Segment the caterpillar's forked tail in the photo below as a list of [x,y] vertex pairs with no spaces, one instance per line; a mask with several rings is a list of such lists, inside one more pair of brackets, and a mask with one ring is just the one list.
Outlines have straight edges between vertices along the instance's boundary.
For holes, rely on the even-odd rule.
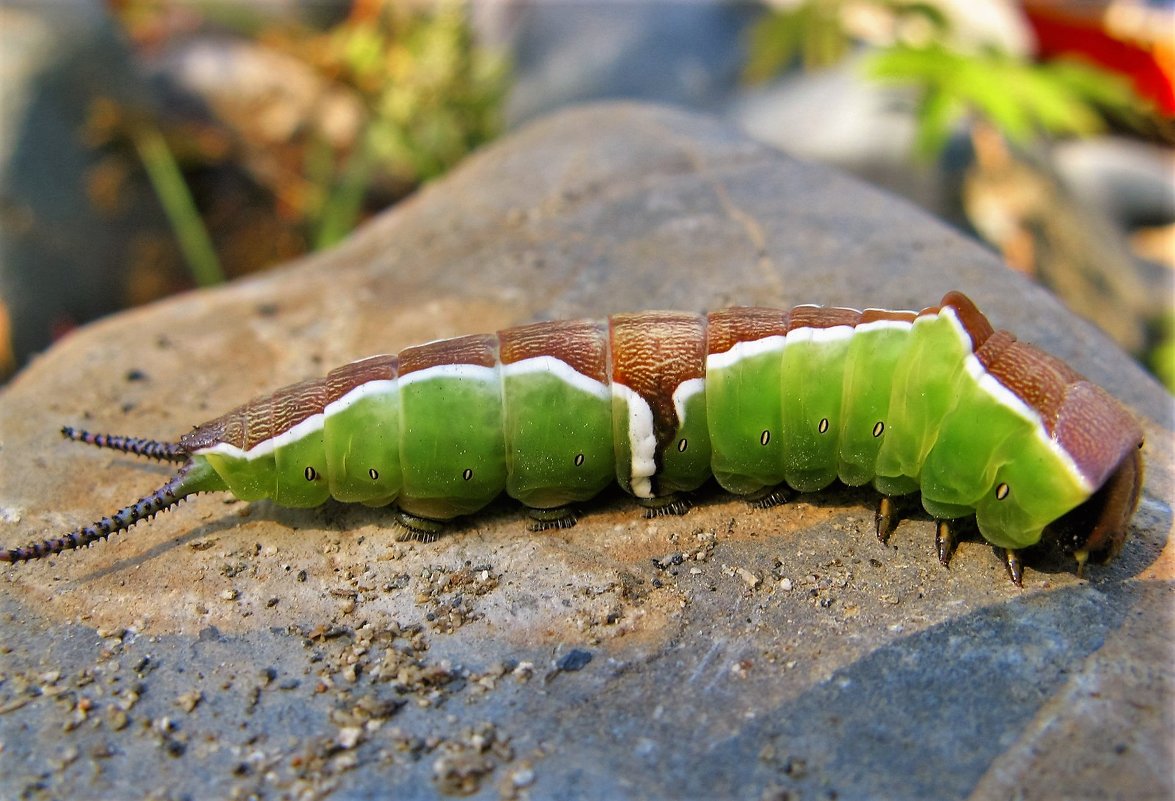
[[167,461],[180,463],[188,461],[188,453],[180,443],[161,442],[143,438],[106,434],[96,434],[68,426],[61,428],[62,435],[69,440],[90,444],[96,447],[111,449],[160,461]]
[[216,478],[215,474],[205,462],[198,461],[185,464],[175,476],[157,490],[110,516],[64,535],[47,539],[20,547],[5,549],[0,547],[0,562],[21,562],[58,554],[64,551],[86,546],[96,541],[127,530],[136,523],[171,508],[190,495],[223,488]]

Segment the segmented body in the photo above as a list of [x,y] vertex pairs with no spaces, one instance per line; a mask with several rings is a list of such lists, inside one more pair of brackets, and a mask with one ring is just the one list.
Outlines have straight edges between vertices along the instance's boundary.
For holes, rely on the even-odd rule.
[[[1139,490],[1141,430],[1126,408],[1063,363],[991,326],[966,297],[952,292],[937,306],[918,313],[802,306],[789,310],[734,308],[703,315],[663,312],[616,315],[605,321],[549,322],[441,341],[366,359],[258,399],[195,429],[176,444],[144,443],[169,457],[186,453],[189,462],[167,488],[172,496],[224,489],[245,500],[268,498],[287,506],[314,506],[329,498],[378,505],[393,503],[420,520],[440,521],[479,511],[503,491],[534,510],[556,510],[590,499],[613,481],[650,506],[698,488],[712,476],[731,493],[750,495],[784,485],[803,491],[818,490],[839,479],[850,486],[872,482],[886,497],[920,491],[924,507],[938,519],[975,515],[983,537],[1013,550],[1036,543],[1045,527],[1113,488],[1112,521],[1101,498],[1083,536],[1074,538],[1073,549],[1110,550],[1120,539]],[[13,560],[74,546],[59,540],[8,552]],[[132,514],[91,532],[100,537],[134,522]]]

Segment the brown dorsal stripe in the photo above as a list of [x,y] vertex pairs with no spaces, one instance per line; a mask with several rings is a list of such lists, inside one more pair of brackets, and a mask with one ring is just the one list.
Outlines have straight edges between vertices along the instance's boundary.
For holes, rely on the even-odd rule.
[[789,313],[783,310],[753,307],[736,307],[710,313],[708,317],[708,335],[707,350],[708,354],[716,354],[726,352],[736,344],[745,341],[753,341],[775,335],[786,335],[788,328]]
[[793,308],[790,313],[788,323],[788,330],[791,331],[802,328],[830,328],[838,326],[844,326],[855,327],[861,320],[861,312],[857,310],[837,307],[822,307],[805,305]]
[[985,370],[990,370],[991,365],[1011,344],[1016,342],[1016,337],[1009,332],[1002,330],[996,332],[974,351],[975,355]]
[[994,334],[995,330],[984,314],[979,310],[969,298],[957,291],[947,293],[942,299],[940,309],[949,308],[954,310],[959,320],[971,339],[973,352],[977,350]]
[[644,312],[611,316],[609,320],[612,361],[612,380],[631,389],[647,401],[653,413],[655,434],[660,449],[674,437],[679,424],[672,396],[679,385],[688,380],[703,377],[705,368],[706,319],[700,315],[674,312]]
[[1068,385],[1065,390],[1055,431],[1055,439],[1073,459],[1082,473],[1093,486],[1101,486],[1126,458],[1139,458],[1133,454],[1143,441],[1143,433],[1136,419],[1126,408],[1101,388],[1085,380],[1079,380]]
[[263,441],[284,433],[313,415],[323,412],[326,400],[326,385],[324,379],[311,379],[281,389],[269,396],[249,403],[244,407],[246,436],[246,450]]
[[579,321],[537,323],[498,331],[501,364],[509,364],[541,356],[550,356],[564,362],[577,372],[602,383],[608,383],[608,351],[607,326],[601,322],[583,320]]
[[186,434],[180,437],[180,444],[186,452],[191,453],[223,442],[242,449],[245,444],[245,419],[242,406],[229,412],[202,424]]
[[438,341],[405,349],[399,355],[399,375],[402,377],[414,372],[437,366],[448,365],[474,365],[494,368],[498,362],[498,341],[496,335],[472,335]]
[[979,357],[990,375],[1039,414],[1049,434],[1054,435],[1064,398],[1066,387],[1083,379],[1080,375],[1058,359],[1029,345],[1015,341],[1014,337],[1006,332],[1000,331],[993,335],[981,349]]
[[338,400],[357,387],[370,382],[380,380],[394,380],[398,374],[398,358],[394,355],[381,355],[370,357],[332,370],[325,379],[327,390],[326,403],[328,404]]
[[312,379],[282,388],[267,396],[256,399],[197,428],[181,438],[181,445],[189,452],[224,442],[247,451],[261,442],[283,433],[311,416],[322,412],[326,402],[326,382],[322,379]]
[[867,309],[861,312],[859,324],[865,324],[882,321],[889,321],[907,323],[911,324],[916,320],[918,313],[911,311],[895,311],[876,309]]

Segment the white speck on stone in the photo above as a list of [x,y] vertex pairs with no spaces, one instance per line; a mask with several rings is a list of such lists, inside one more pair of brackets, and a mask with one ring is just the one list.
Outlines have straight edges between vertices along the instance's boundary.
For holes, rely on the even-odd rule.
[[336,740],[339,746],[344,749],[353,749],[359,742],[363,732],[362,728],[357,726],[340,727]]
[[511,781],[514,787],[519,788],[529,787],[535,781],[535,772],[529,767],[521,767],[512,774]]
[[752,572],[742,567],[737,567],[736,571],[739,576],[749,588],[753,590],[758,587],[761,582],[760,578]]

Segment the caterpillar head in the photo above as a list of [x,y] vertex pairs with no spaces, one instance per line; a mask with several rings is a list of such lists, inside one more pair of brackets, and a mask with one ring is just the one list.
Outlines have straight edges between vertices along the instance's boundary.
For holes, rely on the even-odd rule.
[[1090,556],[1096,561],[1105,561],[1117,555],[1125,541],[1128,523],[1139,501],[1143,478],[1142,429],[1133,415],[1101,388],[1083,380],[1067,386],[1052,436],[1062,445],[1096,490],[1087,500],[1057,520],[1051,527],[1063,549],[1077,558],[1080,568]]
[[996,331],[966,296],[953,291],[943,298],[942,306],[952,308],[971,338],[977,359],[989,374],[1038,414],[1047,435],[1062,449],[1087,487],[1096,488],[1086,500],[1047,526],[1064,550],[1077,558],[1079,570],[1090,557],[1102,562],[1115,556],[1122,548],[1130,519],[1140,497],[1143,471],[1141,427],[1131,412],[1107,392],[1090,382],[1061,360],[1017,339],[1008,331]]
[[1143,464],[1140,441],[1137,447],[1131,449],[1101,487],[1089,499],[1054,522],[1050,527],[1063,550],[1076,557],[1080,567],[1089,559],[1099,563],[1113,558],[1120,552],[1126,537],[1127,526],[1139,500],[1143,476]]

